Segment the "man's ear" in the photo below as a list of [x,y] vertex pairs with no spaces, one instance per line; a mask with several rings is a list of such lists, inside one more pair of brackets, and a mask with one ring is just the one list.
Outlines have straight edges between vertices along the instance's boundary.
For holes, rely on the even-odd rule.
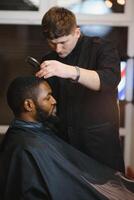
[[24,109],[29,112],[33,111],[35,107],[35,105],[32,99],[25,99],[24,104]]
[[75,33],[78,38],[79,38],[81,34],[80,29],[78,26],[75,30]]

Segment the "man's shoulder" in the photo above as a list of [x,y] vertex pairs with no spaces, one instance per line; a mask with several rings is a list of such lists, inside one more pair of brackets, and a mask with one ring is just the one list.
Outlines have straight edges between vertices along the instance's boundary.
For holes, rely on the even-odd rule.
[[2,149],[14,149],[19,147],[19,149],[26,149],[39,147],[40,142],[39,137],[36,136],[36,134],[32,134],[32,132],[27,130],[19,129],[21,128],[17,129],[11,129],[13,128],[9,129],[5,135],[4,139],[2,143]]
[[97,36],[88,36],[84,35],[83,37],[83,41],[86,43],[90,43],[96,45],[102,45],[106,43],[110,43],[111,41],[107,39]]
[[83,35],[82,38],[81,48],[85,50],[85,49],[90,50],[90,52],[94,50],[96,51],[98,49],[102,46],[103,46],[104,42],[105,43],[104,39],[96,36],[92,36],[91,38],[91,36]]

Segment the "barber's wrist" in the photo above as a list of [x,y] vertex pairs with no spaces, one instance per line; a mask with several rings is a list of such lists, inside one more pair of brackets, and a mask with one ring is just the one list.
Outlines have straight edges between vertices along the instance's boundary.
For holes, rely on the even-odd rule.
[[77,66],[73,66],[73,71],[74,71],[73,75],[71,79],[71,82],[76,83],[79,81],[80,75],[80,68]]

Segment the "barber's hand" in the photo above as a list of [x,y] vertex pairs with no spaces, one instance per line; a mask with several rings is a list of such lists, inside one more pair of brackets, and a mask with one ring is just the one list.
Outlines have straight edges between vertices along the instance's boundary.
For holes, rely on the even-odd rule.
[[42,78],[40,77],[49,78],[55,76],[63,78],[70,78],[75,79],[76,75],[76,71],[74,67],[66,64],[64,64],[58,61],[54,60],[48,60],[44,61],[40,66],[40,69],[36,74],[37,77]]

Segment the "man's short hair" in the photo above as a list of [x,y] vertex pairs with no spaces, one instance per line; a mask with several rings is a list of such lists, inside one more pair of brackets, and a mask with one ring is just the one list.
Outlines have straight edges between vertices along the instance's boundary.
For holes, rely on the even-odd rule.
[[69,10],[65,8],[61,7],[53,7],[47,11],[42,20],[42,22],[43,32],[47,40],[48,39],[54,39],[60,37],[69,35],[74,29],[75,28],[77,27],[76,22],[76,18],[74,14]]
[[13,112],[15,116],[19,116],[23,110],[24,109],[23,106],[25,99],[31,98],[32,99],[35,101],[37,100],[37,94],[38,90],[37,89],[40,84],[41,83],[45,81],[43,78],[38,78],[34,76],[26,76],[24,77],[18,77],[13,80],[10,84],[7,91],[7,102],[9,106]]

